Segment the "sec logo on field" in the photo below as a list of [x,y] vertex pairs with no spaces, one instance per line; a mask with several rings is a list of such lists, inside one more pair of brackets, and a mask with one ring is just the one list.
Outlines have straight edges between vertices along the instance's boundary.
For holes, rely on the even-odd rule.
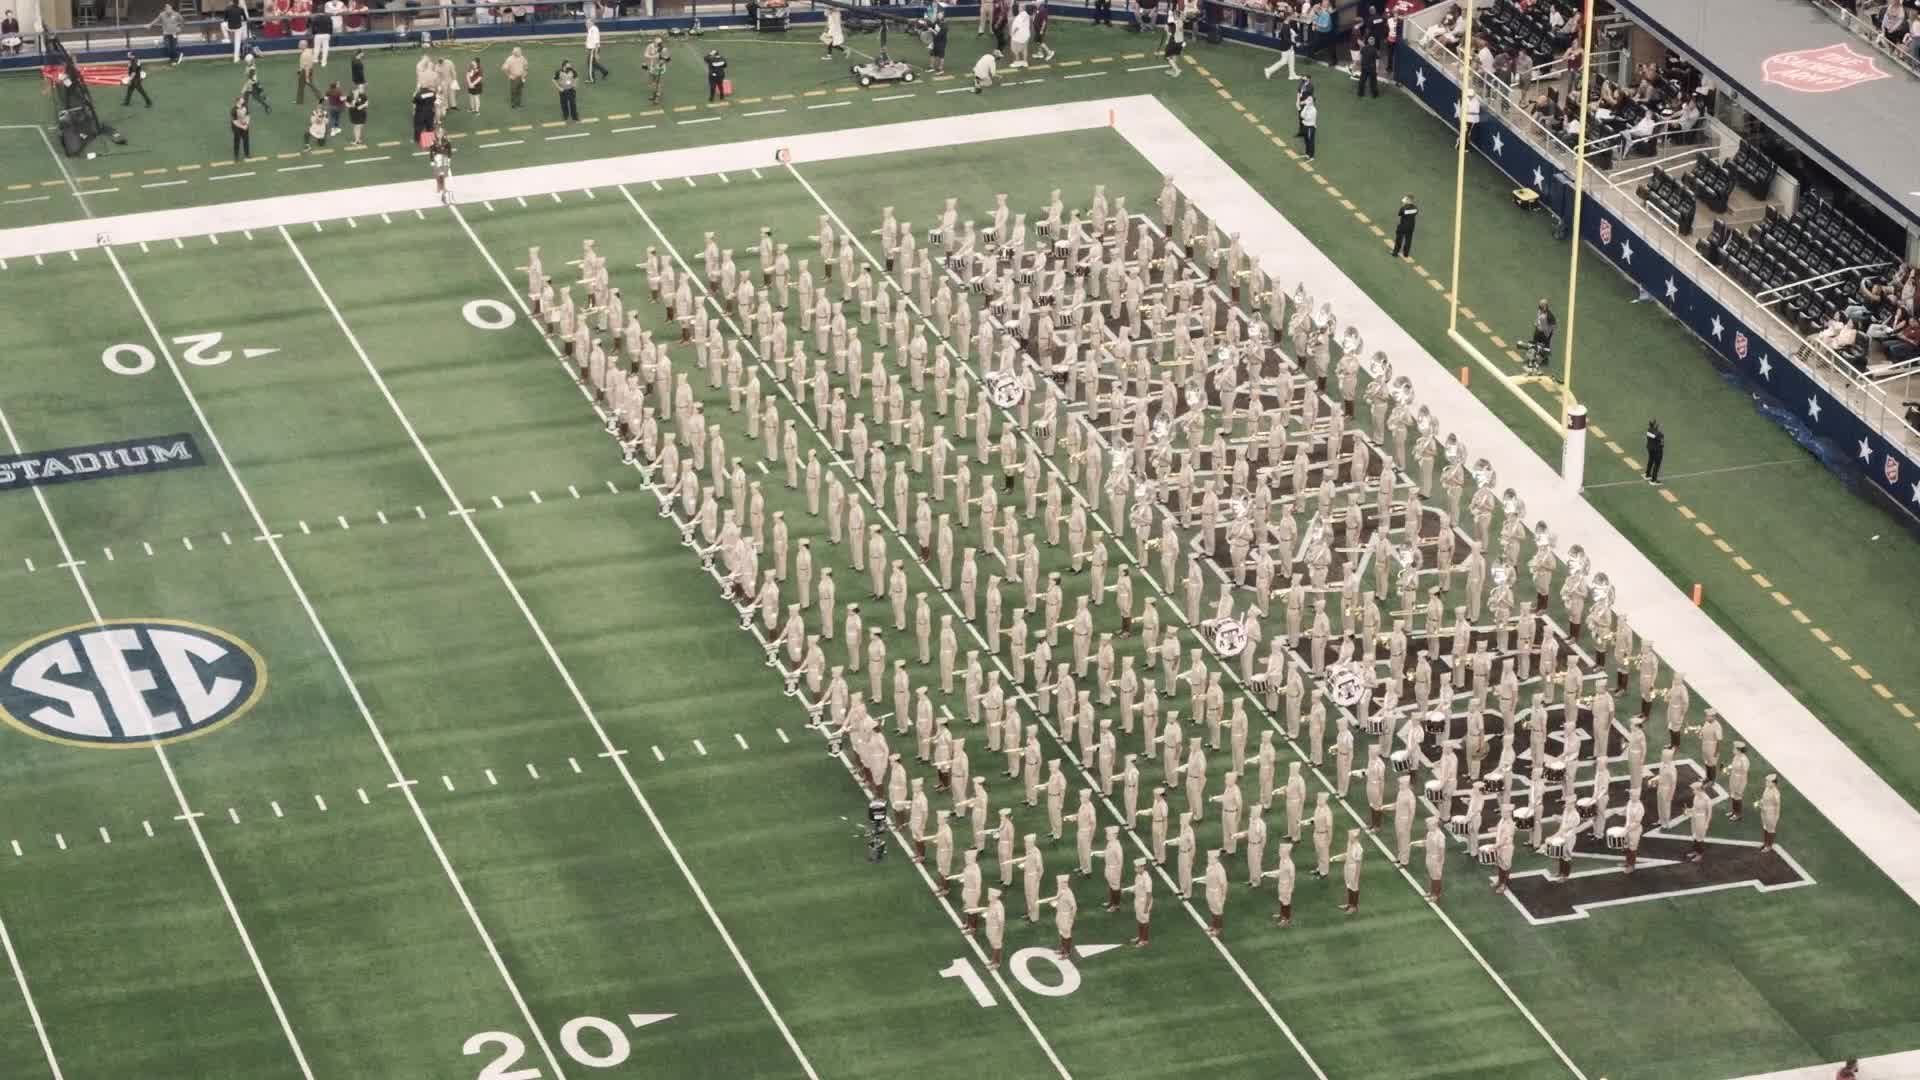
[[266,664],[257,651],[239,639],[210,627],[170,620],[130,619],[65,628],[30,640],[0,658],[0,720],[34,736],[73,746],[120,748],[162,744],[205,734],[244,714],[260,699],[267,682]]

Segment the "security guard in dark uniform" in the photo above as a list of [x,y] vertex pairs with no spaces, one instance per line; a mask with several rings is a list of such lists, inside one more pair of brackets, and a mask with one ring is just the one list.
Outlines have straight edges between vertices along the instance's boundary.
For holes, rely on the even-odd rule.
[[1404,196],[1396,214],[1396,220],[1392,253],[1396,257],[1411,258],[1411,249],[1419,211],[1413,195],[1409,193]]

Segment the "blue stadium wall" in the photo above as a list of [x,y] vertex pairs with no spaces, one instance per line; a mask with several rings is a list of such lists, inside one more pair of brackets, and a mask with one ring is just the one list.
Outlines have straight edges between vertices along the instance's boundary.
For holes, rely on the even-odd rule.
[[[1833,466],[1873,484],[1884,497],[1913,517],[1920,518],[1920,462],[1893,446],[1786,357],[1651,248],[1637,231],[1611,214],[1588,195],[1582,211],[1582,239],[1608,263],[1640,287],[1701,340],[1753,396],[1757,407]],[[1571,187],[1564,176],[1556,176],[1556,166],[1489,111],[1474,129],[1473,148],[1518,184],[1535,188],[1563,221],[1570,220]],[[1442,68],[1410,48],[1397,54],[1396,79],[1438,117],[1457,116],[1458,86]]]

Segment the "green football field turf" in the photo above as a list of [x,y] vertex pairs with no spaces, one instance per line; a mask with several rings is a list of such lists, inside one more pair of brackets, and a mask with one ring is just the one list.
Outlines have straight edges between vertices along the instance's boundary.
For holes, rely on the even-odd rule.
[[[638,299],[632,264],[655,242],[691,252],[709,228],[747,244],[757,223],[804,237],[821,209],[803,185],[773,169],[761,180],[668,189],[594,193],[253,236],[91,251],[8,272],[33,306],[90,296],[85,330],[25,324],[15,344],[35,358],[0,402],[21,445],[42,448],[188,430],[200,436],[207,467],[44,489],[66,552],[28,496],[4,506],[10,642],[103,618],[170,618],[218,629],[260,652],[269,680],[258,707],[214,733],[154,750],[85,751],[15,734],[2,789],[10,833],[22,841],[0,909],[65,1075],[299,1076],[293,1038],[315,1075],[478,1076],[489,1059],[524,1045],[511,1066],[572,1075],[800,1075],[781,1022],[818,1075],[980,1074],[1071,1075],[1312,1075],[1289,1032],[1328,1076],[1564,1075],[1552,1048],[1475,959],[1483,958],[1587,1075],[1731,1075],[1914,1043],[1911,904],[1807,807],[1793,804],[1787,843],[1818,885],[1784,892],[1684,896],[1532,929],[1456,855],[1445,909],[1464,942],[1371,850],[1363,916],[1341,919],[1334,884],[1302,879],[1293,931],[1270,927],[1271,896],[1236,890],[1225,954],[1163,893],[1153,948],[1083,957],[1064,996],[988,983],[989,1009],[941,969],[972,954],[906,861],[864,862],[860,797],[781,687],[525,318],[489,331],[462,318],[470,300],[512,301],[506,283],[534,242],[556,260],[594,236]],[[919,155],[855,160],[803,170],[823,199],[852,223],[871,224],[876,192],[925,221],[949,190],[977,213],[1002,189],[1020,206],[1090,174],[1145,206],[1158,179],[1116,138],[1099,133]],[[159,361],[144,375],[113,374],[98,358],[111,345],[168,343],[176,361],[215,329],[224,348],[280,351],[206,366]],[[1082,946],[1124,942],[1132,920],[1100,913],[1097,881],[1080,885]],[[0,1039],[16,1063],[39,1057],[23,998],[9,994]],[[824,550],[819,522],[772,476],[768,503]],[[1009,951],[1051,944],[1051,928],[1009,920]],[[720,392],[702,394],[740,454],[749,446]],[[1002,163],[1045,155],[1054,164],[1009,183]],[[1047,960],[1027,961],[1043,991],[1063,985]],[[1071,865],[1071,843],[1048,851],[1049,871]],[[657,333],[668,332],[660,308],[635,300]],[[1837,940],[1833,926],[1879,928]],[[637,1029],[629,1016],[675,1016]]]
[[[484,113],[449,118],[467,172],[1124,93],[1154,93],[1438,357],[1469,363],[1446,338],[1445,280],[1451,260],[1452,133],[1408,98],[1390,92],[1378,99],[1356,100],[1343,73],[1305,64],[1321,83],[1320,155],[1309,171],[1274,140],[1292,135],[1292,85],[1259,78],[1267,53],[1240,46],[1194,46],[1199,78],[1169,79],[1150,69],[1152,39],[1055,20],[1060,59],[987,96],[935,92],[960,85],[950,79],[856,93],[801,32],[769,39],[725,31],[701,41],[728,53],[740,95],[724,109],[706,106],[694,48],[680,47],[662,106],[649,105],[634,38],[609,39],[614,81],[582,88],[583,126],[561,129],[546,76],[564,55],[578,60],[578,42],[525,42],[532,70],[525,110],[507,111],[498,66],[511,44],[459,42],[449,51],[459,65],[478,54],[491,80]],[[1920,688],[1906,659],[1919,647],[1920,559],[1908,523],[1854,495],[1720,378],[1679,325],[1632,301],[1635,290],[1588,258],[1581,280],[1579,394],[1603,435],[1589,446],[1587,498],[1685,589],[1703,585],[1706,610],[1907,799],[1920,799]],[[236,67],[221,60],[151,70],[156,107],[120,109],[118,92],[99,87],[106,117],[130,133],[130,145],[74,167],[77,191],[116,190],[84,201],[98,215],[419,178],[420,162],[406,157],[407,107],[416,51],[368,53],[373,109],[366,151],[348,154],[337,137],[323,154],[301,157],[291,56],[269,56],[262,71],[276,113],[256,118],[255,149],[264,159],[229,168],[224,106],[240,88]],[[1468,166],[1463,301],[1488,331],[1462,326],[1487,354],[1519,368],[1491,338],[1510,343],[1529,327],[1535,299],[1565,300],[1567,249],[1549,240],[1550,222],[1514,212],[1505,178],[1479,159]],[[81,207],[33,131],[0,127],[0,227],[81,216]],[[1408,190],[1423,202],[1418,270],[1391,261],[1376,228]],[[1473,391],[1550,461],[1557,460],[1559,436],[1490,379],[1478,378]],[[1670,432],[1666,497],[1637,482],[1638,432],[1657,414]],[[49,108],[36,76],[0,77],[0,111],[13,123],[45,117]],[[978,53],[964,27],[955,33],[949,68],[963,72]],[[895,52],[921,59],[917,45],[895,36]],[[327,73],[344,79],[344,50]],[[854,36],[853,48],[871,52],[873,38]],[[1528,388],[1554,410],[1551,390]]]
[[[1471,951],[1370,851],[1365,915],[1339,921],[1333,884],[1302,879],[1294,930],[1266,925],[1271,896],[1237,893],[1224,957],[1163,892],[1152,949],[1083,957],[1070,995],[990,985],[991,1009],[939,971],[971,953],[905,860],[865,864],[859,796],[626,467],[525,319],[489,332],[460,317],[469,300],[505,302],[528,243],[566,254],[591,235],[626,273],[655,235],[617,190],[425,216],[114,251],[94,250],[6,269],[15,363],[0,408],[29,449],[195,431],[208,467],[45,489],[77,569],[24,492],[4,504],[7,645],[102,617],[178,619],[232,634],[265,657],[266,693],[230,726],[164,750],[81,751],[9,732],[0,806],[18,842],[0,909],[64,1075],[298,1076],[300,1051],[315,1075],[470,1076],[520,1042],[516,1069],[611,1075],[801,1075],[781,1023],[820,1076],[1047,1072],[1152,1074],[1312,1075],[1288,1031],[1328,1076],[1565,1075],[1551,1048],[1474,958],[1484,958],[1588,1076],[1726,1076],[1915,1045],[1911,904],[1807,806],[1791,803],[1786,841],[1817,887],[1678,898],[1531,929],[1456,857],[1446,907]],[[1905,795],[1920,787],[1899,660],[1913,642],[1906,534],[1806,463],[1686,478],[1690,472],[1795,459],[1800,452],[1723,387],[1673,325],[1626,306],[1631,290],[1598,272],[1582,284],[1584,397],[1617,439],[1660,401],[1709,400],[1677,426],[1672,489],[1694,517],[1640,485],[1595,486],[1592,501],[1680,582],[1704,581],[1713,614]],[[1448,216],[1446,131],[1406,100],[1355,103],[1326,79],[1318,173],[1305,172],[1257,129],[1290,132],[1286,87],[1257,85],[1256,52],[1226,48],[1199,57],[1224,86],[1131,72],[1112,39],[1065,27],[1063,59],[1110,57],[1103,77],[1014,88],[987,101],[923,87],[898,119],[1117,91],[1153,90],[1441,357],[1445,304],[1337,201],[1383,218],[1403,187],[1422,191],[1430,223]],[[980,212],[998,190],[1031,207],[1056,185],[1074,199],[1095,175],[1144,208],[1159,180],[1117,139],[1083,136],[805,168],[820,195],[857,227],[872,228],[882,202],[924,222],[949,191]],[[95,214],[418,176],[404,159],[238,179],[233,195],[205,179],[225,131],[172,112],[153,181],[190,183],[90,199]],[[631,194],[685,255],[713,228],[746,249],[759,222],[804,237],[820,209],[805,188],[771,169],[764,179]],[[1564,252],[1528,221],[1477,244],[1464,297],[1496,331],[1520,325],[1541,280],[1564,280]],[[102,349],[219,331],[220,348],[280,351],[181,372],[235,471],[230,478],[167,362],[137,377],[107,372]],[[780,62],[774,134],[890,118],[878,103],[803,112],[807,91],[835,87],[808,49]],[[466,155],[466,170],[615,153],[608,119],[592,137]],[[42,1056],[23,997],[0,993],[0,1048],[30,1076]],[[1081,885],[1081,945],[1121,943],[1132,927]],[[727,119],[650,133],[632,151],[750,137]],[[1503,190],[1487,169],[1470,174],[1470,214],[1511,226]],[[59,172],[29,141],[4,175],[33,196]],[[1547,454],[1554,436],[1496,387],[1477,391]],[[1017,922],[1018,885],[1009,894],[1009,950],[1051,944],[1051,926]],[[802,537],[822,530],[772,476],[766,494]],[[4,208],[10,225],[78,209],[50,200]],[[1588,483],[1616,484],[1632,470],[1596,448]],[[1445,236],[1431,225],[1421,236],[1423,267],[1443,273]],[[225,66],[193,64],[167,75],[218,83]],[[27,314],[72,307],[86,311],[79,329]],[[29,108],[31,84],[9,79],[0,90]],[[1071,863],[1071,843],[1048,851],[1049,872]]]

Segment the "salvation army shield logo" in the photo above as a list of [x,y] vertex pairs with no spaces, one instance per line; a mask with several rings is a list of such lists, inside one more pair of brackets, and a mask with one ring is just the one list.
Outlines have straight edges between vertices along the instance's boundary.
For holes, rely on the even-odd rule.
[[1749,347],[1749,342],[1747,336],[1742,332],[1736,332],[1734,340],[1734,350],[1737,357],[1743,360],[1747,358]]
[[1612,224],[1610,220],[1602,218],[1599,225],[1599,236],[1603,245],[1610,244],[1613,238],[1613,233]]
[[1882,70],[1872,56],[1856,52],[1844,42],[1820,48],[1783,52],[1766,58],[1762,65],[1764,81],[1793,91],[1805,93],[1827,93],[1845,90],[1861,84],[1890,77],[1888,72]]
[[1888,484],[1893,485],[1898,483],[1900,474],[1900,467],[1898,459],[1892,454],[1888,453],[1885,458],[1883,465],[1883,474]]

